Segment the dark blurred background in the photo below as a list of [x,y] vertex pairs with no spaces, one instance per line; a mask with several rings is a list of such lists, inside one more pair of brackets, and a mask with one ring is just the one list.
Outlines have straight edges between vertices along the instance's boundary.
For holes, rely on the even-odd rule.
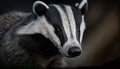
[[[37,1],[35,0],[0,0],[0,14],[2,14],[13,10],[26,11],[27,11],[27,12],[32,10],[32,5],[34,1]],[[71,4],[72,5],[76,3],[76,2],[80,2],[82,0],[40,0],[43,1],[48,4],[53,3],[60,3],[65,4],[63,3],[67,4]]]
[[[120,1],[118,0],[88,0],[88,2],[89,8],[85,18],[86,21],[87,29],[86,28],[83,44],[85,48],[84,49],[84,58],[83,56],[77,59],[77,60],[75,59],[76,62],[74,64],[74,58],[73,61],[70,61],[70,65],[75,64],[77,65],[79,63],[79,64],[84,66],[88,65],[94,65],[99,64],[104,62],[108,62],[108,63],[104,65],[120,65]],[[17,10],[22,11],[31,12],[32,8],[32,3],[37,0],[23,0],[25,1],[19,0],[0,0],[0,15],[6,13],[10,11]],[[41,0],[49,4],[50,3],[64,3],[68,4],[73,5],[77,2],[80,2],[80,0]],[[81,62],[77,62],[77,61],[81,61]],[[115,61],[113,61],[110,60],[114,60]],[[110,62],[108,61],[112,61],[111,62]]]
[[[6,13],[6,12],[14,10],[27,11],[31,11],[31,8],[34,1],[37,1],[35,0],[0,0],[0,14]],[[106,8],[107,11],[111,6],[116,6],[115,5],[119,6],[119,0],[88,0],[89,4],[89,7],[94,6],[92,5],[97,6],[93,4],[102,4],[100,5],[106,7],[110,6],[107,10]],[[77,2],[80,2],[82,0],[40,0],[43,1],[49,4],[50,3],[64,3],[73,5]],[[104,9],[103,11],[105,11]]]

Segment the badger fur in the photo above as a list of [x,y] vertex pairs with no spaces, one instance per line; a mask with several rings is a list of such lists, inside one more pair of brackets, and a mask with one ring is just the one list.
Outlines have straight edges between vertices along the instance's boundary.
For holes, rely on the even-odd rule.
[[[16,37],[16,39],[12,41],[11,39],[13,39],[11,37],[15,35],[11,34],[12,33],[15,33],[11,30],[10,31],[12,32],[10,33],[5,34],[7,33],[5,32],[9,32],[9,28],[10,30],[12,26],[16,24],[21,21],[22,21],[27,17],[28,13],[17,11],[12,11],[14,12],[10,12],[6,14],[0,16],[0,40],[1,38],[0,43],[0,62],[1,64],[6,63],[20,63],[27,62],[24,60],[27,60],[32,61],[28,59],[28,56],[25,50],[20,48],[20,47],[16,45],[12,45],[12,44],[16,44],[18,40]],[[17,58],[17,54],[22,55],[18,57]]]
[[10,12],[0,16],[0,38],[1,38],[3,34],[5,31],[5,30],[9,29],[12,25],[21,20],[24,19],[27,14],[28,13],[17,11],[12,11],[14,12]]
[[[63,57],[66,57],[71,58],[79,56],[82,50],[81,47],[81,43],[85,27],[84,20],[84,13],[81,12],[82,8],[83,7],[78,7],[66,5],[60,5],[52,4],[48,5],[41,1],[36,1],[33,5],[33,13],[29,12],[31,13],[19,12],[20,11],[15,12],[11,12],[0,16],[0,63],[3,64],[37,64],[41,67],[53,66],[54,67],[68,67]],[[82,2],[82,6],[84,6],[85,2],[84,1],[84,5]]]

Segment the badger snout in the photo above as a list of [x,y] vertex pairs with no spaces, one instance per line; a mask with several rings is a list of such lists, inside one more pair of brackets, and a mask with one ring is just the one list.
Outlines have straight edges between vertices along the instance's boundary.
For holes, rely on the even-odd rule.
[[80,55],[81,53],[81,51],[79,47],[75,47],[75,46],[71,48],[68,50],[68,56],[72,58],[72,57],[76,57]]
[[80,55],[82,51],[81,46],[77,45],[74,45],[70,46],[72,45],[68,45],[66,46],[62,46],[64,47],[60,49],[62,49],[61,52],[63,55],[69,58],[73,58],[79,56]]

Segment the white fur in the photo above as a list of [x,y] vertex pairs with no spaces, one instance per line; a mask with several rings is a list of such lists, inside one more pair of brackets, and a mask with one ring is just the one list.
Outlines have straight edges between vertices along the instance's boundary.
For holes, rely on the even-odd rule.
[[82,21],[80,27],[80,43],[82,43],[83,36],[86,26],[85,27],[84,15],[82,17]]
[[35,20],[29,23],[29,24],[19,28],[19,31],[18,29],[17,34],[21,35],[24,34],[32,34],[39,33],[43,35],[47,38],[51,40],[55,45],[56,46],[59,48],[61,47],[60,43],[61,44],[59,39],[54,32],[54,27],[53,29],[52,24],[51,26],[49,22],[48,24],[47,18],[46,20],[45,16],[40,16],[42,17],[38,17],[37,20]]
[[[69,24],[72,36],[71,34],[70,37],[73,37],[74,40],[77,40],[76,35],[76,25],[74,16],[72,10],[70,6],[65,6],[66,10],[66,13],[68,17]],[[70,40],[72,39],[70,38],[69,38]]]

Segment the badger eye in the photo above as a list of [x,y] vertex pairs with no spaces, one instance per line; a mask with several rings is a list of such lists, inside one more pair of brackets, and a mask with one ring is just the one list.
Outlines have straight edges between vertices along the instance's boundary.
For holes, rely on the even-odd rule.
[[57,31],[60,32],[60,28],[56,28]]
[[80,29],[77,29],[77,32],[80,32]]
[[60,31],[60,29],[58,28],[55,30]]
[[55,27],[55,29],[58,33],[59,32],[61,31],[60,27]]

